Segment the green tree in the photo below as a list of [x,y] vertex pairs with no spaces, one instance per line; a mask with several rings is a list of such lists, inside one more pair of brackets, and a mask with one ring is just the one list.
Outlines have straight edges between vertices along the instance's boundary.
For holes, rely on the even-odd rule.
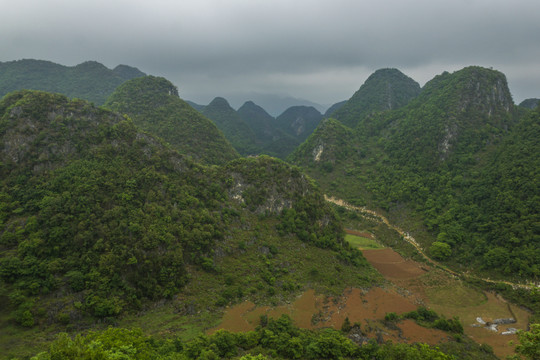
[[436,241],[430,246],[429,251],[432,257],[439,260],[444,260],[448,258],[450,256],[452,251],[450,245],[447,244],[442,242]]
[[509,357],[510,360],[516,360],[525,359],[536,360],[540,359],[540,324],[530,324],[530,331],[518,331],[518,337],[520,344],[516,346],[516,355]]

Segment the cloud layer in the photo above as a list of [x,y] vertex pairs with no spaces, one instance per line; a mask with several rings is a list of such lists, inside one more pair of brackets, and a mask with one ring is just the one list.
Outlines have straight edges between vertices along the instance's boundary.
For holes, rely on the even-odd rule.
[[188,1],[166,0],[82,0],[76,1],[54,0],[12,0],[0,13],[0,61],[30,58],[49,60],[67,65],[74,65],[87,60],[96,60],[112,68],[120,63],[135,66],[150,74],[165,76],[178,86],[182,97],[207,104],[214,96],[224,96],[234,104],[251,92],[288,95],[328,104],[350,97],[374,70],[384,67],[396,67],[422,84],[444,70],[453,71],[468,65],[492,67],[506,73],[515,101],[540,95],[540,2],[536,0],[444,0],[383,0],[369,1],[347,0],[228,0],[206,0]]

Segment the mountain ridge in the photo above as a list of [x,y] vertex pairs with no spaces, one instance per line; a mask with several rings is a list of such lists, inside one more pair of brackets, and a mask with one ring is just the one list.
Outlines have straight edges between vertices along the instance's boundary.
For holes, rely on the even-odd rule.
[[12,91],[26,89],[30,89],[61,93],[72,98],[81,98],[102,105],[117,86],[129,79],[146,75],[136,68],[125,65],[119,65],[112,70],[95,61],[87,61],[74,66],[66,66],[43,60],[25,59],[0,63],[0,97]]

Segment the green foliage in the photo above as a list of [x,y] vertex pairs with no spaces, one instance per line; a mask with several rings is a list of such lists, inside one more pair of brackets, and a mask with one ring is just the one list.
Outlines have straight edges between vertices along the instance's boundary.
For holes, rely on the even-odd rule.
[[396,69],[380,69],[371,75],[354,95],[342,106],[330,115],[341,122],[345,125],[352,128],[356,127],[366,117],[374,112],[397,109],[405,105],[420,93],[420,88],[419,84]]
[[250,127],[230,105],[224,98],[217,97],[201,111],[203,115],[212,120],[239,153],[243,155],[251,155],[260,153],[260,149],[256,141],[256,135]]
[[[44,325],[49,320],[72,324],[72,320],[99,318],[103,321],[127,312],[139,310],[150,302],[176,298],[193,276],[205,277],[204,286],[192,290],[192,296],[216,289],[217,298],[198,299],[211,308],[225,305],[248,296],[290,297],[303,286],[312,256],[323,257],[329,268],[322,270],[316,279],[310,279],[313,287],[327,291],[341,291],[347,285],[372,283],[373,272],[359,252],[350,248],[344,240],[341,223],[318,189],[299,169],[267,156],[236,160],[223,167],[199,165],[166,146],[161,140],[138,130],[132,121],[108,110],[97,108],[83,101],[71,101],[63,96],[31,91],[9,94],[0,103],[0,136],[4,145],[0,151],[1,176],[0,181],[0,276],[3,292],[11,294],[4,310],[21,326]],[[342,279],[337,279],[337,267],[339,263],[363,266],[365,271],[360,275],[351,266],[341,271]],[[299,245],[304,242],[300,259],[291,259],[293,253]]]
[[[540,188],[538,170],[540,166],[540,113],[538,109],[531,111],[520,110],[514,106],[504,75],[499,72],[478,67],[469,67],[451,74],[444,73],[427,83],[420,94],[400,109],[366,116],[353,115],[358,124],[352,133],[323,122],[308,140],[288,157],[293,163],[305,166],[306,171],[320,182],[325,191],[347,200],[383,210],[406,221],[422,221],[415,227],[427,229],[430,236],[422,240],[424,246],[432,245],[430,252],[435,257],[453,264],[460,263],[497,276],[536,279],[540,274],[540,251],[538,233]],[[327,172],[327,161],[334,161],[331,176]],[[315,155],[320,153],[320,161],[315,161]]]
[[161,137],[182,154],[188,155],[200,162],[208,164],[222,164],[239,156],[238,154],[214,124],[178,97],[178,92],[175,86],[166,79],[152,76],[147,76],[128,81],[117,88],[107,100],[105,106],[113,110],[129,116],[138,127]]
[[[33,358],[37,360],[62,359],[217,359],[221,358],[262,359],[270,358],[297,359],[365,359],[450,360],[456,358],[452,355],[446,354],[438,349],[425,344],[393,344],[389,342],[380,346],[373,341],[361,347],[352,342],[341,333],[331,329],[325,329],[313,331],[300,329],[293,325],[290,318],[284,315],[276,320],[270,319],[266,325],[258,327],[256,331],[244,333],[232,333],[221,330],[212,335],[201,335],[188,342],[181,342],[177,339],[161,340],[144,335],[140,330],[132,330],[112,328],[98,332],[90,332],[87,336],[77,335],[74,339],[62,333],[47,349]],[[479,351],[474,346],[469,346],[469,351]]]
[[440,260],[446,260],[451,254],[451,247],[447,243],[436,241],[430,246],[429,251],[430,255],[434,258]]
[[8,93],[16,90],[31,89],[63,94],[71,98],[81,98],[99,104],[103,104],[108,96],[113,92],[115,88],[127,80],[146,75],[137,69],[124,65],[120,65],[111,70],[99,63],[92,61],[88,61],[73,67],[64,66],[46,61],[27,59],[23,60],[0,63],[0,98]]
[[524,359],[528,359],[532,360],[540,358],[540,324],[536,323],[537,324],[531,324],[530,331],[519,331],[518,333],[519,343],[516,347],[516,355],[509,358],[514,360]]

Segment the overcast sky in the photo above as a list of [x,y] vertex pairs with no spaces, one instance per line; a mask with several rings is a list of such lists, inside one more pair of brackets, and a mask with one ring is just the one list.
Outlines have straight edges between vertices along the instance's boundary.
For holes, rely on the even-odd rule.
[[238,106],[253,93],[286,95],[326,104],[348,99],[376,69],[387,67],[397,68],[422,84],[444,71],[454,71],[469,65],[492,67],[506,74],[515,103],[531,97],[540,97],[540,0],[534,0],[303,0],[9,0],[0,0],[0,62],[29,58],[48,60],[70,66],[89,60],[95,60],[113,69],[118,63],[134,66],[146,73],[166,77],[179,87],[180,97],[205,104],[217,96],[228,98],[233,106]]

